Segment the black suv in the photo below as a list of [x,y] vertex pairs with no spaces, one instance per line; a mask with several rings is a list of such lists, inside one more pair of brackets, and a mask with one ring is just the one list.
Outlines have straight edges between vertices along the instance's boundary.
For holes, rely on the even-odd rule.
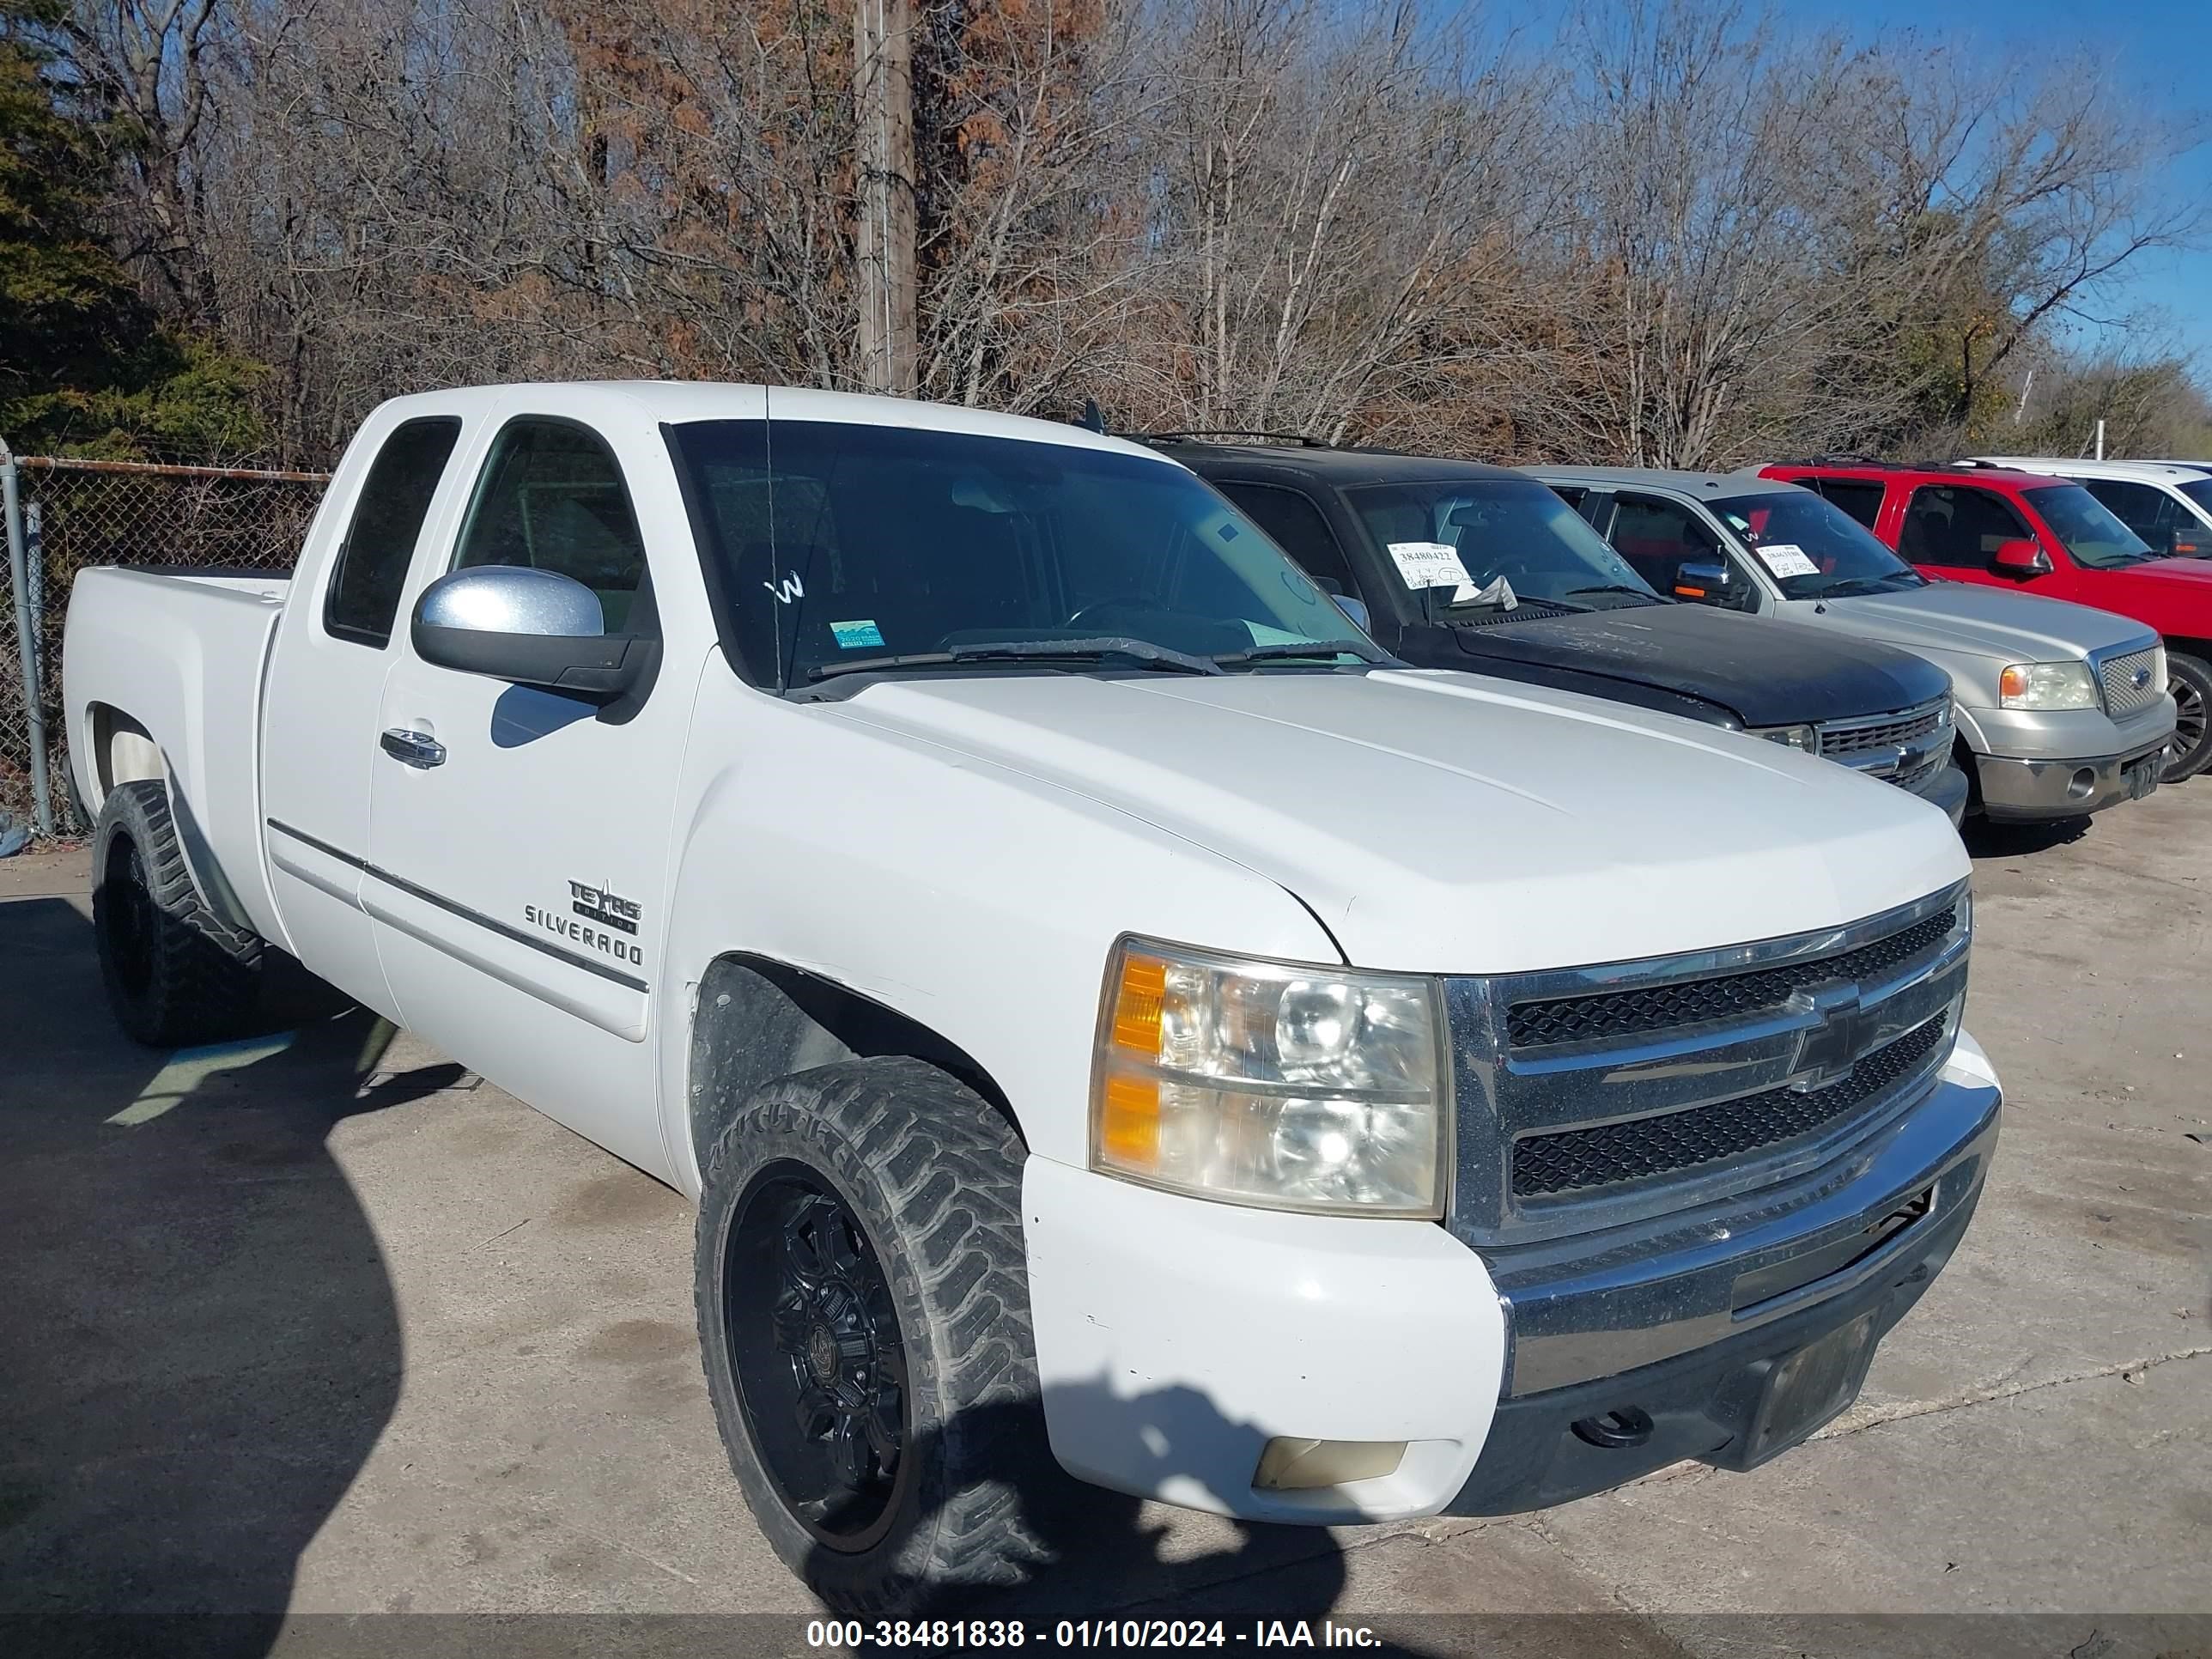
[[1206,479],[1266,531],[1322,586],[1349,601],[1377,641],[1417,667],[1458,669],[1587,694],[1765,736],[1899,783],[1960,819],[1968,782],[1953,762],[1949,678],[1925,658],[1811,628],[1730,614],[1660,596],[1557,494],[1519,472],[1462,461],[1243,434],[1173,434],[1143,438]]

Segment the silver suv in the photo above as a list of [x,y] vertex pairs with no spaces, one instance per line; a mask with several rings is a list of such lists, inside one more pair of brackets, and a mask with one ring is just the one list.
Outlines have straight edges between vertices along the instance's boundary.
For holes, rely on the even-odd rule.
[[1569,501],[1662,594],[1842,630],[1920,653],[1952,676],[1959,743],[1971,756],[1974,810],[1996,820],[2043,820],[2081,816],[2152,793],[2177,722],[2158,636],[2139,623],[2084,606],[1961,583],[1929,583],[1848,515],[1814,492],[1747,471],[1723,474],[1623,468],[1528,468]]

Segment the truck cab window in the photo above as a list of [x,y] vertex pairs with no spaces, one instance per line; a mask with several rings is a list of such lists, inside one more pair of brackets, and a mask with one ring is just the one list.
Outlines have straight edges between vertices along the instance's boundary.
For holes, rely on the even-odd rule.
[[477,488],[453,565],[455,569],[489,565],[515,565],[554,571],[590,587],[599,599],[606,633],[631,633],[633,620],[650,633],[651,605],[637,603],[641,591],[648,591],[645,551],[619,465],[604,442],[588,429],[565,420],[526,416],[509,422],[500,433]]
[[2118,479],[2093,478],[2081,480],[2081,486],[2141,539],[2154,549],[2165,544],[2176,525],[2182,522],[2178,505],[2172,497],[2153,485]]
[[1915,491],[1907,507],[1900,535],[1899,552],[1910,562],[1942,568],[1986,569],[1999,545],[2010,539],[2033,539],[2032,532],[2011,506],[1993,492],[1972,487],[1923,486]]
[[1303,494],[1279,486],[1240,483],[1223,483],[1216,486],[1311,575],[1338,592],[1358,599],[1361,592],[1350,564],[1322,514]]
[[1823,496],[1863,526],[1872,531],[1879,519],[1886,487],[1879,482],[1848,479],[1821,478],[1799,480]]
[[[1686,563],[1717,563],[1735,568],[1716,535],[1685,505],[1657,496],[1620,491],[1611,535],[1612,544],[1649,584],[1662,594],[1673,592],[1680,567]],[[1748,608],[1756,602],[1756,587],[1738,574],[1724,602],[1732,608]]]
[[462,427],[458,417],[433,417],[404,422],[387,437],[368,472],[344,538],[335,556],[324,613],[325,629],[333,636],[380,649],[386,645],[420,531]]

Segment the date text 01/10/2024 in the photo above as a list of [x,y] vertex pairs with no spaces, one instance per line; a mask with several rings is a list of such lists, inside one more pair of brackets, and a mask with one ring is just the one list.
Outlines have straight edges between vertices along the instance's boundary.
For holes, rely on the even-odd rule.
[[1031,1644],[1060,1648],[1224,1648],[1233,1644],[1254,1648],[1371,1648],[1382,1641],[1370,1627],[1302,1620],[1259,1620],[1243,1627],[1221,1620],[1130,1619],[1061,1620],[1052,1626],[1032,1629],[1024,1621],[975,1620],[813,1620],[805,1628],[810,1647],[856,1650],[868,1648],[921,1650],[1018,1648]]

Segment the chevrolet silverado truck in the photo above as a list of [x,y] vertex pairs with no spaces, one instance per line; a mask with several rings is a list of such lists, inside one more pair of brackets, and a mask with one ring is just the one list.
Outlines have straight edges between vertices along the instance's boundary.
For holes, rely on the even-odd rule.
[[2168,761],[2177,715],[2158,635],[2124,617],[2061,601],[1929,583],[1840,508],[1813,491],[1752,475],[1586,467],[1530,469],[1577,506],[1633,566],[1713,605],[1885,641],[1921,653],[1948,672],[1954,689],[1958,752],[1974,784],[1970,809],[1994,821],[2054,820],[2083,816],[2151,793]]
[[1587,694],[1754,734],[1827,757],[1921,795],[1960,821],[1969,801],[1970,781],[1954,763],[1952,685],[1937,664],[1887,645],[1793,626],[1778,629],[1677,599],[1666,586],[1656,589],[1551,492],[1516,472],[1468,462],[1295,440],[1224,441],[1231,435],[1167,434],[1145,439],[1199,473],[1261,526],[1322,585],[1355,604],[1369,633],[1401,659],[1424,668],[1452,668]]
[[1382,652],[1252,523],[1185,469],[1142,447],[1058,425],[916,403],[759,386],[612,384],[457,389],[383,404],[347,450],[289,580],[96,568],[74,584],[64,659],[74,775],[97,815],[93,915],[108,995],[131,1033],[167,1045],[239,1030],[277,951],[697,1202],[695,1293],[706,1384],[734,1475],[772,1546],[836,1609],[935,1606],[1041,1566],[1070,1479],[1255,1521],[1324,1524],[1547,1506],[1687,1458],[1746,1469],[1800,1442],[1853,1399],[1880,1341],[1950,1257],[1975,1208],[1999,1132],[1999,1080],[1961,1024],[1972,922],[1968,859],[1942,812],[1911,795],[1775,744],[1570,693],[1409,668]]
[[2081,485],[2072,480],[1984,466],[1894,465],[1852,459],[1772,464],[1760,476],[1796,483],[1822,495],[1929,580],[2067,601],[2124,617],[2157,634],[2165,646],[2166,690],[2176,705],[2176,725],[2161,779],[2167,783],[2183,781],[2212,763],[2212,561],[2168,556],[2148,546]]

